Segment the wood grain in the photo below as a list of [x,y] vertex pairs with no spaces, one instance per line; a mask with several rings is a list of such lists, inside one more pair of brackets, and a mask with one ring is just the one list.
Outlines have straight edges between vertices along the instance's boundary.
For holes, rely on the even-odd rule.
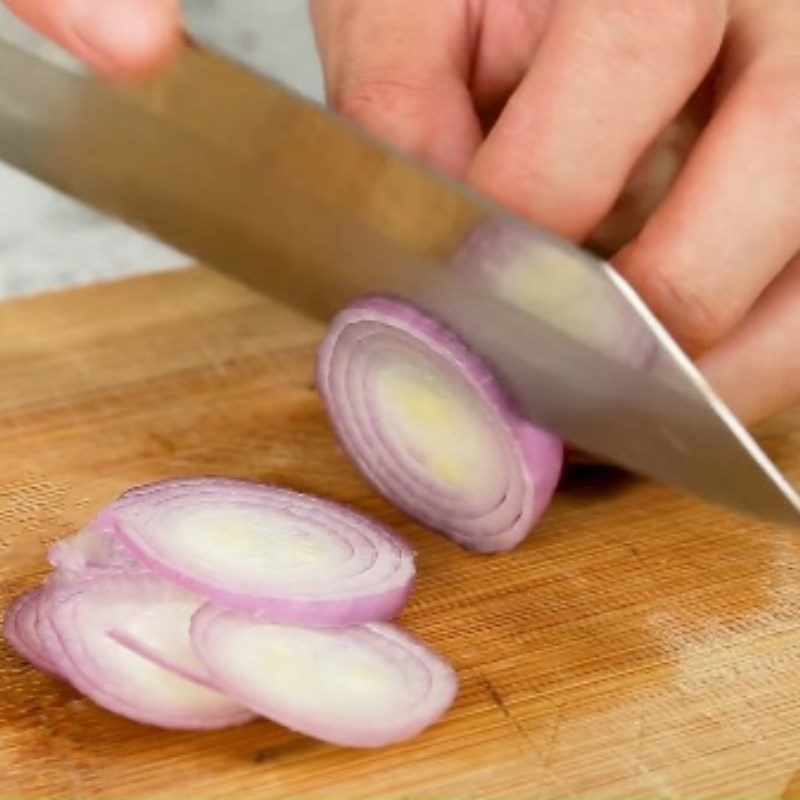
[[[798,797],[800,754],[800,555],[796,535],[737,519],[661,488],[591,469],[568,480],[545,523],[518,551],[502,557],[473,557],[409,522],[370,491],[336,447],[311,383],[314,345],[321,331],[307,320],[199,268],[0,305],[0,600],[4,606],[45,571],[44,548],[88,519],[92,512],[130,485],[173,475],[221,473],[273,481],[354,504],[404,531],[419,551],[420,583],[402,621],[453,660],[461,678],[460,698],[445,720],[411,743],[375,752],[338,749],[300,737],[266,721],[212,735],[164,733],[114,717],[25,665],[2,643],[0,649],[0,797],[216,798],[355,797]],[[765,444],[794,479],[800,478],[800,417],[772,424]]]

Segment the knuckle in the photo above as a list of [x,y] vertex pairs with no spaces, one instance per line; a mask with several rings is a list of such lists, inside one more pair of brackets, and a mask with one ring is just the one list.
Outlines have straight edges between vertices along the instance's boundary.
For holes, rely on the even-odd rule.
[[691,350],[702,351],[716,343],[726,335],[735,322],[731,317],[732,308],[717,298],[708,295],[696,281],[688,280],[672,271],[659,266],[639,273],[636,282],[638,289],[655,314],[661,318],[675,337]]
[[399,113],[411,112],[420,105],[420,98],[425,96],[427,91],[425,86],[408,78],[389,73],[383,74],[372,74],[351,76],[333,86],[330,92],[330,102],[335,111],[357,122],[371,121],[377,116],[384,116],[388,114],[395,116]]
[[467,177],[470,184],[489,197],[514,212],[534,220],[540,225],[568,238],[581,239],[588,235],[594,222],[608,205],[611,192],[605,190],[602,181],[595,181],[593,186],[585,191],[575,193],[569,184],[565,184],[549,169],[546,159],[533,158],[521,164],[517,151],[500,143],[490,150],[485,148],[472,164]]

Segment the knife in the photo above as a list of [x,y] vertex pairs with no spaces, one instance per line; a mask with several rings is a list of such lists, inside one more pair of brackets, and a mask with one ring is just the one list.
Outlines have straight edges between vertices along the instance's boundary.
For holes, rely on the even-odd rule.
[[574,445],[631,470],[751,516],[793,527],[800,525],[800,497],[714,392],[630,286],[605,262],[515,216],[475,192],[411,159],[288,89],[207,48],[191,43],[167,73],[142,87],[112,86],[64,63],[50,63],[0,39],[0,159],[108,215],[113,215],[232,277],[324,321],[358,295],[380,292],[403,297],[445,321],[490,362],[528,419]]

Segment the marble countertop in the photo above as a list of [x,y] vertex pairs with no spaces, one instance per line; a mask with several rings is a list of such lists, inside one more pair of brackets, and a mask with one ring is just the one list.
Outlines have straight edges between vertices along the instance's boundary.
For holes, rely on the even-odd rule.
[[[0,299],[119,278],[137,273],[180,267],[189,263],[189,258],[113,220],[104,218],[0,163]],[[322,81],[304,0],[188,0],[184,3],[190,30],[201,39],[245,57],[251,65],[274,76],[312,98],[322,99]],[[59,57],[56,50],[15,20],[4,8],[0,7],[0,37],[15,41],[46,55]]]

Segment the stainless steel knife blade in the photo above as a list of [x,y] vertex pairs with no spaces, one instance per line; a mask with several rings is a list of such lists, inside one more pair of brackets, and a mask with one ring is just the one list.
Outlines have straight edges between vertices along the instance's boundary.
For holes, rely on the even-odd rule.
[[474,192],[399,153],[282,86],[200,46],[188,47],[172,70],[145,86],[123,88],[39,59],[0,40],[0,158],[105,213],[119,217],[225,273],[323,320],[359,294],[382,292],[403,296],[446,321],[491,362],[526,416],[575,445],[632,470],[748,514],[790,526],[800,524],[800,499],[789,483],[699,375],[694,366],[633,291],[608,264],[514,216]]

